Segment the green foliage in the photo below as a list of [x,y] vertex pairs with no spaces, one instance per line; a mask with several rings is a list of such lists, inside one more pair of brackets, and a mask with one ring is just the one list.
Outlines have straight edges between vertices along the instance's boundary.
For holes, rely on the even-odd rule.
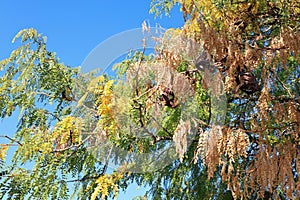
[[152,0],[150,7],[150,13],[154,13],[156,17],[157,16],[162,16],[162,14],[166,14],[164,15],[169,16],[172,8],[174,7],[176,1],[172,0]]
[[21,118],[27,116],[27,113],[33,113],[37,103],[46,105],[47,104],[57,103],[56,111],[61,111],[63,103],[67,103],[66,99],[71,97],[64,97],[62,94],[73,88],[73,78],[78,74],[78,69],[72,69],[59,62],[54,53],[46,50],[46,40],[33,29],[27,29],[19,32],[12,42],[15,42],[20,36],[23,44],[20,47],[13,51],[8,59],[1,61],[1,68],[3,75],[0,80],[0,84],[1,102],[0,107],[2,111],[0,116],[3,118],[11,115],[14,110],[19,107],[21,111]]
[[194,200],[203,199],[218,199],[223,200],[226,195],[228,199],[232,199],[232,195],[228,195],[228,191],[226,185],[220,181],[220,175],[216,173],[216,177],[212,180],[208,180],[208,176],[206,171],[205,166],[200,160],[195,164],[192,164],[193,161],[194,151],[197,145],[198,144],[193,143],[190,147],[184,160],[181,162],[178,160],[174,161],[172,164],[163,169],[158,172],[152,173],[148,173],[141,175],[136,175],[137,182],[143,183],[147,183],[151,189],[147,193],[147,197],[151,199],[190,199]]
[[[3,178],[1,184],[1,196],[10,199],[23,199],[27,198],[34,199],[69,199],[70,191],[67,179],[74,178],[74,182],[85,182],[80,186],[81,192],[76,191],[71,191],[77,193],[79,198],[87,194],[85,191],[89,184],[94,184],[94,173],[101,173],[101,163],[92,155],[88,152],[80,141],[79,135],[81,130],[80,124],[76,118],[72,117],[67,117],[70,113],[70,103],[75,100],[75,95],[72,90],[75,86],[75,80],[84,82],[83,76],[78,76],[79,69],[66,66],[58,60],[54,53],[46,50],[46,38],[37,33],[35,29],[21,30],[13,40],[15,43],[20,37],[22,45],[11,53],[11,57],[1,61],[0,100],[1,118],[8,117],[17,109],[20,110],[18,129],[11,142],[17,142],[18,148],[12,161],[13,164],[10,173]],[[33,166],[30,170],[23,166],[28,163]],[[56,124],[53,132],[50,127]]]

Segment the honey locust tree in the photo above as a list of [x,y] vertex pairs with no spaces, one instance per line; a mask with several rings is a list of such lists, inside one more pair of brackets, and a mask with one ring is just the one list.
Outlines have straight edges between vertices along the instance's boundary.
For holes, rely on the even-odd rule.
[[[150,188],[143,198],[162,199],[269,199],[298,199],[300,190],[299,177],[300,116],[299,83],[300,70],[299,61],[299,18],[300,6],[298,1],[160,1],[152,1],[152,11],[158,14],[169,13],[176,2],[180,5],[185,22],[182,29],[169,29],[159,41],[154,55],[145,55],[145,51],[134,53],[115,67],[118,76],[82,74],[78,68],[71,68],[60,63],[54,52],[47,51],[45,38],[32,29],[22,31],[16,36],[23,44],[1,63],[1,118],[10,117],[13,111],[20,112],[18,129],[14,137],[5,137],[18,147],[11,163],[1,174],[1,195],[9,198],[22,199],[26,197],[32,199],[68,199],[75,195],[80,199],[94,199],[115,196],[121,188],[125,188],[134,180],[141,185],[148,184]],[[211,123],[213,117],[224,112],[217,106],[212,106],[215,98],[212,94],[218,92],[220,98],[227,97],[226,117],[224,123]],[[107,170],[108,162],[116,162],[116,170],[110,174]],[[129,162],[124,154],[134,156],[133,162]],[[223,80],[221,84],[211,84],[219,78]],[[2,145],[1,158],[8,145]],[[212,73],[216,79],[211,79],[206,73]],[[155,152],[163,152],[151,160]],[[164,156],[167,148],[171,155]],[[211,71],[212,67],[217,67],[217,71]],[[32,167],[25,166],[29,161]],[[71,184],[76,188],[70,191]],[[173,150],[177,156],[172,158]],[[174,148],[168,148],[175,143]]]
[[[228,195],[227,198],[264,199],[297,199],[299,195],[299,124],[300,120],[299,77],[299,11],[299,1],[171,1],[152,1],[152,11],[158,14],[170,12],[172,7],[177,3],[181,6],[185,23],[184,27],[180,30],[176,30],[167,40],[173,37],[177,39],[179,34],[198,42],[207,51],[223,80],[228,101],[226,121],[221,129],[206,125],[213,113],[212,107],[207,117],[203,111],[200,115],[206,124],[199,124],[198,145],[189,146],[184,158],[156,173],[141,175],[141,179],[151,184],[150,197],[154,199],[194,199],[217,198],[224,199],[228,188],[232,196]],[[182,56],[174,56],[175,50],[169,49],[159,52],[165,60],[164,66],[175,68],[179,73],[184,71],[191,79],[196,78],[196,94],[200,97],[202,89],[215,90],[206,85],[199,77],[189,76],[191,71],[199,69],[196,62],[194,66],[182,67],[187,60]],[[222,180],[223,185],[214,190],[208,185]],[[201,99],[198,105],[203,108],[205,100]],[[191,154],[196,165],[191,166]],[[211,189],[206,195],[202,196],[207,188]],[[206,172],[209,181],[203,181]],[[197,87],[197,83],[201,85],[201,89]],[[175,49],[181,47],[174,45]],[[177,134],[176,130],[173,136]]]
[[[69,199],[76,196],[80,199],[90,199],[99,181],[108,185],[101,191],[104,197],[111,186],[117,192],[115,183],[119,178],[120,174],[112,174],[104,177],[107,167],[93,152],[86,150],[92,140],[91,131],[97,120],[97,111],[95,107],[97,100],[96,95],[88,95],[89,90],[96,94],[102,94],[100,90],[104,89],[105,94],[109,94],[109,86],[104,87],[105,76],[101,76],[92,81],[93,74],[83,75],[78,68],[72,68],[61,63],[55,53],[47,50],[46,45],[46,38],[33,29],[27,29],[19,32],[12,42],[21,42],[21,46],[11,53],[10,57],[1,61],[0,98],[1,118],[11,117],[14,111],[18,114],[17,130],[13,136],[7,133],[1,133],[1,137],[8,140],[8,144],[1,144],[1,198],[12,199]],[[5,152],[9,146],[16,146],[14,154],[7,166],[4,164]],[[84,96],[85,104],[77,97]]]
[[[158,14],[169,13],[172,7],[177,3],[181,6],[185,23],[181,33],[192,38],[202,44],[213,60],[223,78],[228,101],[227,116],[226,122],[219,134],[213,134],[213,131],[200,132],[198,150],[195,156],[202,155],[204,163],[207,168],[208,178],[221,176],[222,182],[226,183],[234,198],[256,199],[261,198],[270,199],[299,199],[299,153],[300,149],[299,136],[300,108],[299,89],[300,85],[299,78],[299,22],[300,18],[299,1],[174,1],[152,1],[152,11]],[[203,152],[203,146],[207,147],[207,151]],[[209,138],[206,142],[200,138]],[[200,190],[193,190],[189,192],[200,192]],[[197,175],[192,178],[197,179]]]
[[[33,29],[19,31],[12,42],[20,41],[22,45],[11,53],[10,57],[1,61],[1,118],[11,117],[14,112],[19,114],[17,130],[13,136],[2,133],[1,137],[7,139],[11,143],[1,145],[1,198],[16,199],[68,199],[72,198],[85,199],[104,199],[111,195],[117,197],[118,189],[125,188],[134,180],[140,184],[153,183],[153,187],[149,194],[154,198],[180,198],[181,184],[189,179],[192,183],[194,175],[202,178],[186,188],[182,198],[194,196],[188,192],[195,188],[200,188],[196,198],[223,195],[226,191],[225,185],[216,179],[207,180],[207,174],[200,161],[191,166],[197,143],[199,124],[209,129],[209,100],[206,89],[202,86],[203,75],[186,61],[182,60],[181,55],[171,53],[174,49],[173,40],[168,41],[169,35],[177,41],[182,32],[170,30],[164,38],[156,38],[161,40],[161,45],[158,45],[157,55],[147,55],[143,52],[135,52],[115,67],[118,76],[112,77],[108,75],[82,74],[79,68],[72,68],[61,63],[54,53],[46,49],[46,38]],[[178,178],[178,183],[168,189],[160,186],[161,175],[156,175],[161,168],[167,182]],[[5,150],[12,145],[16,146],[14,154],[8,166],[4,167]],[[116,162],[116,170],[112,172],[107,170],[109,162]],[[187,142],[188,132],[196,133],[188,146]],[[134,162],[128,162],[126,154],[134,158]],[[175,148],[169,148],[174,140]],[[186,148],[192,148],[186,155]]]

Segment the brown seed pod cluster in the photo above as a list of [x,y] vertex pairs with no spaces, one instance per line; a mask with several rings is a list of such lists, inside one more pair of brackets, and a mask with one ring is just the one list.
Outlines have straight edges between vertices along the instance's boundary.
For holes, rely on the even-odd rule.
[[254,75],[250,72],[239,72],[238,76],[236,78],[237,86],[234,91],[234,93],[237,93],[239,89],[244,92],[248,94],[252,94],[260,90],[260,86]]

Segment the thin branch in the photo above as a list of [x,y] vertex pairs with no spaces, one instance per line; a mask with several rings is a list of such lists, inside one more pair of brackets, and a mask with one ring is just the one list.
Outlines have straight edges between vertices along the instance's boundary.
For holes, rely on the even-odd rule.
[[51,95],[50,94],[45,92],[38,91],[33,93],[36,95],[42,95],[46,96],[50,98],[51,98],[55,97]]
[[85,176],[79,179],[75,179],[66,181],[65,182],[69,183],[76,182],[80,182],[91,179],[96,179],[100,177],[100,176],[104,174],[101,174],[97,176]]
[[[0,135],[0,137],[6,138],[13,142],[17,143],[19,146],[22,146],[22,143],[21,142],[6,135]],[[13,145],[12,144],[12,146],[13,146]]]
[[172,133],[171,133],[164,127],[154,118],[156,117],[151,116],[153,120],[157,123],[158,127],[159,125],[161,129],[162,127],[163,131],[164,131],[171,137],[173,137]]
[[[87,106],[83,103],[80,105],[82,106],[86,109],[93,113],[97,114],[97,110],[95,109],[93,109]],[[78,104],[79,102],[79,100],[74,98],[72,100]]]
[[0,144],[1,147],[1,145],[4,146],[2,145],[9,146],[21,146],[18,144]]
[[153,93],[154,93],[158,90],[158,86],[155,86],[151,88],[146,91],[138,96],[139,97],[137,97],[133,100],[138,100],[143,97],[143,96],[148,94],[149,93],[150,93],[149,96],[151,97]]
[[294,97],[293,96],[290,91],[280,79],[278,76],[277,79],[284,89],[286,89],[290,97]]
[[88,137],[83,140],[80,144],[76,145],[69,146],[64,148],[52,151],[53,153],[62,152],[70,149],[75,148],[76,150],[81,146],[88,140],[93,136],[91,135],[88,136]]
[[112,150],[114,147],[115,146],[111,146],[110,150],[106,158],[105,163],[105,164],[101,173],[102,175],[106,173],[104,172],[106,172],[108,167],[109,161],[110,155],[111,157]]
[[45,114],[49,114],[50,115],[59,121],[61,121],[61,119],[59,117],[52,113],[46,110],[45,109]]

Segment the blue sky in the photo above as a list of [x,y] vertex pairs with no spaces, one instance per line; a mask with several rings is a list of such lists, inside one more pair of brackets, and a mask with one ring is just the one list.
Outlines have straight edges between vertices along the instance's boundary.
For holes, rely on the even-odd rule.
[[[12,1],[0,1],[0,59],[8,57],[10,53],[20,43],[14,44],[10,43],[12,39],[21,29],[33,27],[48,38],[47,46],[48,50],[57,52],[57,54],[64,63],[71,66],[80,66],[88,55],[96,46],[110,37],[121,32],[141,27],[142,21],[148,20],[153,27],[157,24],[165,28],[175,28],[183,26],[183,18],[178,7],[174,8],[170,17],[159,17],[155,19],[153,14],[149,14],[150,4],[151,0],[126,0],[128,1],[118,0],[115,1],[105,0],[71,1],[67,0],[43,0],[45,1],[30,0],[26,1],[22,0]],[[0,135],[7,134],[12,135],[15,129],[17,116],[0,121]],[[134,183],[126,193],[119,196],[120,200],[130,199],[135,196],[141,193],[143,189],[137,191],[137,187]],[[0,137],[0,143],[7,142]]]
[[163,17],[154,19],[154,15],[149,13],[150,4],[151,0],[130,0],[126,1],[120,0],[112,1],[108,0],[68,1],[49,0],[39,1],[35,0],[23,1],[1,1],[0,6],[0,58],[6,57],[14,47],[11,43],[12,38],[21,29],[33,27],[48,37],[48,48],[53,51],[56,51],[63,62],[69,65],[74,66],[80,65],[84,59],[93,48],[101,42],[113,35],[134,28],[140,28],[143,21],[148,19],[153,27],[157,23],[166,28],[173,27],[181,27],[183,23],[182,15],[176,7],[170,17]]

